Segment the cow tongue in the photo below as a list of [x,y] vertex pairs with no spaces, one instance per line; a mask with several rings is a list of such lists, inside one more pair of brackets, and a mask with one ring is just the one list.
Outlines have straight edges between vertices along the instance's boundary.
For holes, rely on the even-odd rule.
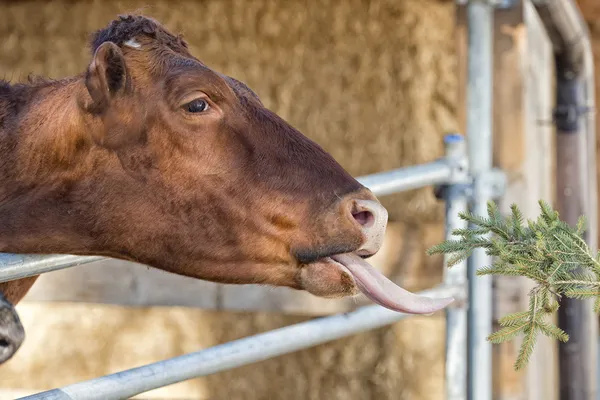
[[395,311],[412,314],[430,314],[443,308],[455,300],[452,298],[439,298],[435,299],[414,294],[398,286],[386,277],[380,272],[358,256],[351,253],[330,256],[331,258],[346,268],[353,277],[359,289],[364,294],[374,302],[382,306]]

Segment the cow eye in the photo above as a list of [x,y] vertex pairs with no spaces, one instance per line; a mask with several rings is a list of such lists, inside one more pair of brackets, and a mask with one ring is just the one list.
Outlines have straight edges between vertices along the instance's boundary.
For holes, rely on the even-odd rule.
[[200,113],[208,110],[209,109],[209,105],[206,99],[199,98],[187,103],[184,107],[184,109],[191,113]]

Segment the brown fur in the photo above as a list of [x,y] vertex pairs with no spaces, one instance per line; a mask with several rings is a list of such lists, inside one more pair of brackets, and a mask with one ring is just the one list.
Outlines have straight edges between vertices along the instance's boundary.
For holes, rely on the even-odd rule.
[[[0,153],[7,155],[0,162],[0,251],[19,253],[59,253],[108,256],[142,263],[182,275],[224,283],[260,283],[303,289],[331,298],[356,293],[352,281],[339,270],[323,273],[323,267],[305,268],[307,264],[329,255],[358,250],[365,238],[351,211],[356,199],[374,199],[373,195],[348,174],[329,154],[264,106],[250,89],[236,80],[213,71],[191,55],[181,37],[173,35],[154,20],[140,16],[124,16],[94,34],[91,41],[93,56],[86,73],[64,80],[0,86]],[[35,279],[5,283],[0,287],[14,303],[19,301]],[[200,99],[210,106],[201,113],[189,112],[189,102]],[[123,44],[132,39],[139,43],[139,49]]]
[[17,304],[26,294],[33,285],[39,276],[35,276],[31,277],[25,278],[19,280],[0,283],[0,293],[3,294],[7,301],[13,304]]

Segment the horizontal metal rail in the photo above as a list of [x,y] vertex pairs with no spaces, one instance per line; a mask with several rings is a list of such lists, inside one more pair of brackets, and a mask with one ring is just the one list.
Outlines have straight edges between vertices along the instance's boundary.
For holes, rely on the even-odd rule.
[[452,167],[446,158],[434,162],[396,169],[364,176],[357,179],[361,184],[368,188],[377,196],[383,196],[428,186],[449,183],[452,176]]
[[[233,341],[203,350],[109,375],[21,398],[21,400],[105,400],[129,398],[141,393],[197,377],[204,376],[272,358],[281,355],[308,348],[344,337],[392,324],[413,315],[392,311],[377,305],[361,307],[352,312],[319,318]],[[463,286],[441,286],[419,293],[432,297],[442,297],[453,296],[458,304],[464,301],[467,289]]]
[[[359,182],[368,188],[377,196],[383,196],[398,192],[434,185],[448,183],[452,175],[452,167],[446,158],[429,163],[391,170],[386,172],[378,173],[357,178]],[[28,255],[0,253],[0,282],[4,282],[37,275],[44,273],[67,268],[104,259],[104,257],[98,257],[66,255]]]
[[0,282],[4,282],[28,277],[38,275],[44,273],[80,265],[104,259],[103,257],[91,256],[86,257],[70,255],[26,255],[18,254],[0,253]]

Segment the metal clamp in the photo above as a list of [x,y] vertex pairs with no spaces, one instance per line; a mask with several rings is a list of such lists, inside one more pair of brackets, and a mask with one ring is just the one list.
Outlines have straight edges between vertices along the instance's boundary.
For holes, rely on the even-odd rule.
[[505,192],[507,184],[507,179],[505,173],[499,169],[493,169],[487,172],[474,177],[469,175],[469,168],[468,159],[466,153],[466,144],[463,136],[455,133],[444,136],[444,141],[446,148],[446,155],[444,159],[452,170],[451,176],[449,182],[434,187],[434,193],[437,199],[444,199],[449,196],[458,195],[465,196],[471,200],[475,193],[484,193],[491,198],[498,198]]
[[452,183],[440,185],[434,187],[434,193],[437,199],[446,199],[450,196],[456,195],[465,196],[471,201],[476,193],[484,193],[488,197],[494,199],[501,197],[504,193],[507,185],[507,181],[505,173],[502,170],[494,169],[486,173],[478,176],[472,179],[472,181],[467,183]]
[[475,177],[473,181],[473,193],[484,193],[486,197],[494,199],[501,197],[506,190],[507,182],[506,174],[501,170],[497,169],[493,169],[488,172]]
[[592,107],[574,104],[559,104],[553,109],[552,116],[553,123],[557,125],[557,127],[563,131],[576,131],[580,118],[595,112],[595,108]]

